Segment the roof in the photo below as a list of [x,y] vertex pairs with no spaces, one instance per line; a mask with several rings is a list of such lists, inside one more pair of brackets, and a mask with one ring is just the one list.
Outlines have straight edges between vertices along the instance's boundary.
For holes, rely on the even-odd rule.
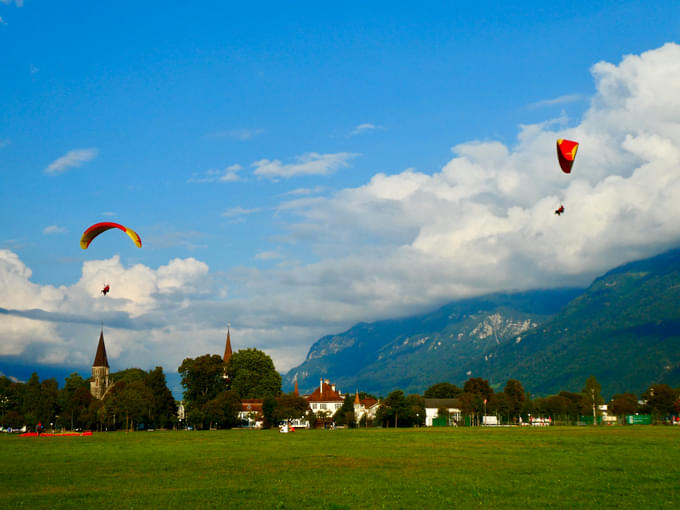
[[230,339],[230,331],[228,330],[225,349],[224,355],[223,357],[223,361],[225,364],[228,363],[232,355],[232,351]]
[[325,381],[323,381],[319,387],[317,387],[311,395],[306,396],[307,402],[344,402],[344,399],[338,391],[334,390],[332,385]]
[[95,367],[104,367],[109,368],[104,342],[103,335],[103,329],[100,333],[99,341],[95,357],[94,362],[92,366]]
[[367,398],[360,400],[360,404],[365,408],[368,409],[374,406],[374,405],[378,404],[378,400],[374,398],[370,397],[367,397]]
[[253,411],[258,412],[262,411],[263,399],[243,399],[241,402],[241,411],[246,411],[248,412]]
[[444,409],[460,408],[460,400],[456,398],[438,398],[428,399],[424,399],[425,403],[425,408],[435,409],[446,408]]

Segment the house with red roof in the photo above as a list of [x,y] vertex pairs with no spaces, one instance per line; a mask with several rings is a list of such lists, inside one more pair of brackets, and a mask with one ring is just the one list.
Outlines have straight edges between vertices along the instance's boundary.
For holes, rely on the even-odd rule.
[[334,414],[342,407],[345,398],[336,387],[335,384],[331,384],[329,380],[321,379],[319,386],[315,389],[313,393],[304,397],[307,401],[310,409],[322,422],[331,421]]

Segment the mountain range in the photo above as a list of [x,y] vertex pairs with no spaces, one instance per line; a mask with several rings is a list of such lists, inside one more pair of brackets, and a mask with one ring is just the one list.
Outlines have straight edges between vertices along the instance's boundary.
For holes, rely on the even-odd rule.
[[452,302],[432,312],[412,317],[357,324],[343,333],[323,337],[312,345],[304,362],[283,376],[284,389],[291,389],[296,378],[301,392],[311,391],[322,379],[329,379],[345,392],[364,391],[383,397],[395,389],[422,394],[427,387],[439,382],[448,382],[462,386],[470,377],[481,377],[500,390],[508,379],[518,379],[532,395],[549,395],[563,390],[580,391],[590,374],[596,377],[606,397],[628,391],[639,394],[656,382],[680,387],[680,248],[654,257],[626,264],[597,277],[587,289],[553,289],[511,293],[499,293]]

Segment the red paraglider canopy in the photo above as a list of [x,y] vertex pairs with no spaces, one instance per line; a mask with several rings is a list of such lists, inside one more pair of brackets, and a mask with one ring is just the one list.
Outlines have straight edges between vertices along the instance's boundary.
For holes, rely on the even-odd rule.
[[575,159],[579,144],[578,142],[565,139],[557,139],[557,155],[560,166],[563,172],[568,174],[570,173]]

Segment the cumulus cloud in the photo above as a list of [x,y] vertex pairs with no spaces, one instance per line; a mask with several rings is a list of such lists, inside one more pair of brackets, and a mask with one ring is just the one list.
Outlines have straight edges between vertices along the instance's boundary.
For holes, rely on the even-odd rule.
[[[582,119],[572,126],[550,119],[540,124],[522,126],[512,147],[496,141],[471,141],[454,146],[452,158],[437,172],[428,175],[411,169],[392,174],[378,173],[361,186],[339,190],[327,196],[289,195],[278,207],[277,221],[286,222],[287,230],[276,242],[287,241],[305,260],[281,260],[274,268],[238,267],[217,274],[197,259],[176,259],[157,269],[141,265],[124,266],[118,258],[84,262],[81,279],[75,285],[55,287],[32,283],[30,269],[10,250],[0,250],[0,350],[5,353],[29,353],[37,359],[91,360],[98,333],[96,322],[102,316],[108,331],[107,346],[114,366],[177,367],[184,357],[223,352],[226,323],[231,321],[234,347],[258,347],[270,353],[280,371],[300,362],[312,341],[323,335],[339,331],[360,320],[373,320],[423,311],[451,299],[496,291],[588,284],[593,277],[623,262],[651,255],[680,244],[680,95],[680,45],[668,44],[652,51],[624,57],[619,64],[600,62],[592,67],[596,90]],[[555,139],[565,137],[582,142],[571,175],[562,174],[556,162]],[[296,175],[291,165],[270,162],[277,176]],[[224,217],[239,218],[255,210],[236,208],[226,211]],[[254,256],[266,261],[280,252],[279,248],[262,250]],[[113,285],[106,299],[98,294],[103,283]],[[567,213],[558,217],[552,212],[563,203]]]
[[[454,156],[440,172],[430,175],[409,170],[395,175],[378,174],[362,187],[342,190],[329,198],[301,199],[283,203],[280,209],[297,214],[300,220],[290,228],[291,239],[312,239],[324,258],[334,253],[333,263],[343,262],[352,276],[368,277],[366,259],[355,260],[352,254],[361,243],[378,244],[378,252],[385,247],[384,264],[377,264],[370,273],[373,284],[365,287],[378,299],[387,300],[390,293],[436,299],[506,288],[518,289],[550,285],[584,284],[595,274],[630,259],[654,253],[680,242],[680,224],[675,220],[680,212],[680,176],[677,171],[680,154],[680,100],[675,92],[680,83],[680,46],[671,43],[657,50],[625,57],[619,65],[602,62],[593,67],[597,91],[580,124],[557,131],[553,122],[523,126],[512,149],[498,142],[466,142],[453,148]],[[572,175],[561,174],[555,160],[555,139],[562,137],[577,139],[582,143]],[[559,218],[551,212],[563,202],[567,213]],[[408,267],[411,263],[417,264],[417,272]]]
[[78,167],[87,162],[95,158],[98,154],[98,149],[94,148],[89,148],[87,149],[82,149],[72,150],[68,152],[63,156],[54,161],[45,169],[45,173],[52,175],[62,173],[71,168]]
[[250,165],[255,168],[254,173],[259,176],[271,179],[288,178],[299,175],[327,175],[341,168],[349,166],[349,160],[356,156],[356,154],[343,152],[341,153],[321,154],[313,152],[297,157],[295,163],[284,164],[279,160],[273,160],[263,159]]

